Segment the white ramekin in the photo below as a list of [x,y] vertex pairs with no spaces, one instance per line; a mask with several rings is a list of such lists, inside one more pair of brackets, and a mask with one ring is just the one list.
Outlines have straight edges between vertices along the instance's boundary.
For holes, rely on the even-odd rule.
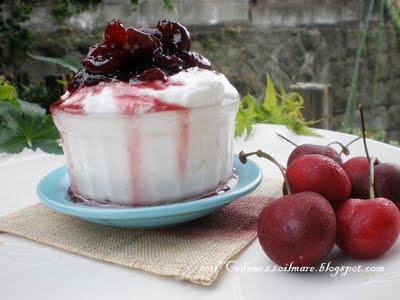
[[110,202],[115,204],[140,206],[169,203],[191,198],[212,190],[232,176],[232,145],[234,134],[234,121],[238,106],[238,98],[228,104],[182,110],[157,112],[140,115],[127,115],[73,114],[56,109],[52,110],[53,118],[61,134],[73,192],[87,199],[99,202]]

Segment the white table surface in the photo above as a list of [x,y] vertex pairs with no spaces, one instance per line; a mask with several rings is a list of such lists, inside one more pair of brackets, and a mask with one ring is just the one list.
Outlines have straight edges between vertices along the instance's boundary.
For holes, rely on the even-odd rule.
[[[335,248],[330,257],[336,266],[384,266],[384,272],[363,272],[333,277],[328,273],[293,273],[275,272],[225,271],[213,286],[204,287],[189,283],[152,275],[147,273],[89,259],[21,238],[3,233],[0,237],[0,300],[11,300],[37,299],[44,300],[136,299],[141,296],[151,299],[202,299],[273,299],[400,299],[400,241],[380,259],[367,261],[350,259]],[[49,171],[64,164],[63,156],[50,155],[40,152],[33,153],[26,151],[21,154],[0,158],[0,215],[11,213],[39,201],[35,191],[37,182]],[[300,144],[307,142],[322,144],[335,140],[348,142],[353,136],[330,131],[320,131],[325,137],[319,138],[297,136],[282,126],[260,125],[255,127],[254,133],[249,140],[237,139],[235,143],[235,154],[242,150],[248,151],[261,148],[270,153],[284,164],[293,147],[276,136],[276,132],[283,134]],[[256,240],[236,258],[235,266],[249,266],[262,267],[274,265],[264,254]],[[390,161],[400,163],[400,149],[379,142],[369,141],[370,154],[378,156],[382,161]],[[278,170],[265,160],[255,158],[266,176],[275,177],[280,176]],[[351,147],[352,155],[364,155],[361,141]]]

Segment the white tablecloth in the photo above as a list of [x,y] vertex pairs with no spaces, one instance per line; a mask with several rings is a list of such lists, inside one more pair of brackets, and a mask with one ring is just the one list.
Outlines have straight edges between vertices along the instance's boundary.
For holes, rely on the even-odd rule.
[[[330,258],[335,266],[384,267],[384,272],[377,271],[341,273],[334,277],[330,272],[311,273],[260,272],[260,269],[275,265],[265,256],[257,240],[230,264],[231,270],[224,273],[214,286],[208,287],[197,286],[193,284],[155,276],[146,273],[88,259],[7,234],[0,234],[0,300],[38,299],[42,300],[137,299],[138,296],[150,299],[182,299],[186,300],[227,299],[291,299],[400,299],[400,241],[380,259],[367,261],[350,259],[335,248]],[[37,152],[26,151],[20,154],[0,157],[0,215],[7,214],[39,201],[35,191],[37,182],[49,171],[65,163],[63,157]],[[299,144],[309,142],[324,144],[334,140],[348,142],[353,136],[330,131],[320,131],[324,137],[320,138],[297,136],[282,126],[258,125],[249,140],[237,139],[234,146],[235,152],[262,149],[268,152],[284,164],[293,147],[276,136],[276,132],[283,134]],[[378,156],[380,160],[400,163],[400,149],[382,143],[371,141],[369,147],[371,155]],[[265,160],[254,158],[261,166],[265,176],[276,177],[280,176],[278,169]],[[351,147],[352,155],[364,155],[360,140]]]

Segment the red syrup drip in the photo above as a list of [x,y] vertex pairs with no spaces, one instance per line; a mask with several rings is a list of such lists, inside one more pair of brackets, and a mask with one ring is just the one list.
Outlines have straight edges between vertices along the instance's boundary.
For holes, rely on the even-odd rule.
[[130,168],[129,169],[133,188],[132,195],[133,198],[132,203],[133,206],[138,206],[142,203],[141,194],[141,185],[140,178],[141,166],[140,145],[141,147],[140,138],[140,129],[138,126],[138,119],[132,118],[128,127],[128,151]]
[[170,86],[183,86],[183,84],[179,82],[172,82],[172,81],[168,79],[164,81],[159,80],[143,82],[134,83],[133,86],[141,89],[146,88],[156,90],[163,90]]
[[[72,94],[65,100],[61,98],[50,106],[50,110],[53,115],[57,110],[65,112],[71,114],[84,114],[83,105],[83,101],[89,94],[94,95],[98,94],[102,91],[105,86],[103,83],[98,85],[89,87],[85,86],[79,89]],[[73,101],[66,103],[66,100],[70,99],[73,98]]]
[[69,170],[69,174],[71,185],[70,189],[75,192],[78,192],[77,183],[76,179],[74,175],[74,166],[73,162],[71,158],[70,150],[70,146],[66,134],[61,134],[61,138],[63,143],[63,148],[67,165],[68,165]]
[[179,167],[178,165],[179,174],[181,178],[185,175],[187,162],[188,153],[189,135],[189,122],[190,110],[188,109],[184,109],[181,113],[181,127],[179,139],[179,148],[177,152]]
[[[164,103],[157,99],[152,97],[139,95],[139,90],[142,89],[163,90],[171,86],[181,86],[184,84],[176,82],[156,80],[154,81],[127,83],[123,82],[101,83],[95,86],[83,86],[74,92],[65,99],[60,98],[60,99],[52,104],[50,108],[51,113],[54,114],[57,110],[72,114],[84,114],[83,102],[88,95],[89,94],[94,95],[98,94],[106,87],[113,87],[116,101],[123,114],[137,114],[182,109],[182,107],[178,105]],[[66,103],[66,101],[71,99],[73,100]]]
[[[199,200],[218,195],[228,192],[236,186],[239,180],[239,177],[234,168],[232,175],[226,182],[219,184],[217,188],[213,189],[195,197],[190,198],[168,203],[155,203],[149,206],[169,205],[170,204]],[[72,202],[93,207],[115,208],[119,208],[123,209],[126,208],[139,207],[143,207],[143,205],[134,204],[130,205],[126,205],[116,204],[111,201],[107,199],[101,200],[95,200],[86,198],[81,195],[77,192],[70,188],[69,188],[67,193]]]

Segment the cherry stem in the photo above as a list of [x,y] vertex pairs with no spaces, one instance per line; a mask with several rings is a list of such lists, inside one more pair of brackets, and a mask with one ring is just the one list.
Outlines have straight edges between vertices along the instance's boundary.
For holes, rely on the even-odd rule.
[[284,140],[288,142],[296,147],[298,147],[298,145],[289,139],[282,135],[278,133],[277,132],[277,136],[278,136]]
[[[345,148],[347,148],[349,152],[350,155],[350,152],[348,148],[348,147],[354,143],[362,138],[363,137],[356,137],[356,138],[352,140],[345,145]],[[342,153],[341,151],[340,154]],[[348,155],[347,153],[346,155]],[[343,149],[342,150],[343,152]]]
[[347,146],[343,145],[342,143],[338,141],[333,141],[335,142],[332,142],[328,144],[327,143],[327,147],[332,146],[330,145],[336,144],[340,146],[341,148],[341,152],[339,154],[340,156],[343,152],[345,155],[349,155],[350,153],[349,148],[348,150]]
[[287,190],[288,195],[290,195],[291,191],[286,173],[286,168],[277,161],[277,160],[267,153],[266,153],[261,150],[257,150],[256,152],[252,152],[246,153],[242,151],[239,154],[239,159],[243,164],[247,163],[247,157],[254,155],[268,159],[270,161],[276,165],[280,170],[284,178],[284,182]]
[[370,199],[374,199],[375,197],[375,191],[374,187],[375,179],[374,169],[375,163],[377,159],[374,156],[370,161],[370,178],[369,189],[369,193]]
[[328,147],[334,144],[336,144],[340,146],[342,148],[340,153],[339,154],[340,156],[343,152],[343,154],[348,155],[350,154],[350,150],[348,148],[349,146],[358,140],[362,138],[361,137],[357,137],[345,145],[338,141],[330,142],[332,143],[327,144]]
[[361,124],[362,130],[362,135],[364,147],[366,155],[367,158],[370,163],[371,160],[368,149],[366,139],[365,121],[364,117],[364,113],[362,104],[360,104],[358,108],[360,113]]

